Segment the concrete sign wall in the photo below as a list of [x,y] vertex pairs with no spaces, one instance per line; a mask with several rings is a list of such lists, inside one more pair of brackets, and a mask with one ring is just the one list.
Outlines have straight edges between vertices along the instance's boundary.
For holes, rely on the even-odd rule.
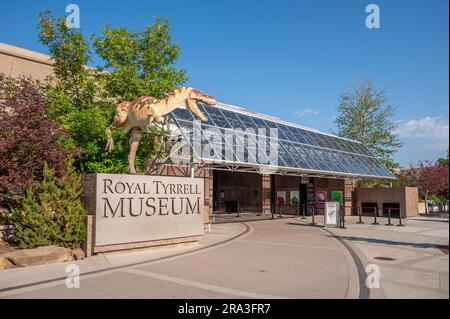
[[122,244],[203,235],[204,185],[203,179],[165,176],[96,174],[96,180],[94,246]]

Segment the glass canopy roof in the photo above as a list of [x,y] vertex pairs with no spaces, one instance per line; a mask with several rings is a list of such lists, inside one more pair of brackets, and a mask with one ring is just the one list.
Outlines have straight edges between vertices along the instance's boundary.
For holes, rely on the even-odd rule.
[[240,108],[230,106],[220,103],[214,106],[198,103],[199,108],[209,119],[205,122],[199,122],[191,112],[183,109],[175,109],[172,113],[174,121],[181,131],[184,138],[189,144],[196,160],[206,163],[235,165],[249,167],[256,167],[261,170],[270,171],[274,173],[289,172],[300,174],[316,174],[326,176],[336,176],[360,178],[380,178],[389,179],[394,178],[390,171],[359,142],[338,137],[257,113],[253,113]]

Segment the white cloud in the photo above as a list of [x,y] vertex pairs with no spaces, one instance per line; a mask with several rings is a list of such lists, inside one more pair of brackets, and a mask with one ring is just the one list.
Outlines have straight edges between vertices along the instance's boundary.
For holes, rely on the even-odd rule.
[[414,120],[400,121],[399,126],[397,132],[401,138],[419,138],[435,140],[449,140],[449,124],[438,117],[426,117],[417,120],[413,119]]
[[305,108],[305,109],[294,112],[295,115],[302,117],[302,116],[313,115],[319,113],[319,110],[311,108]]
[[423,149],[430,150],[435,150],[435,151],[448,149],[449,145],[449,122],[443,120],[439,117],[425,117],[420,119],[404,120],[399,122],[399,128],[396,130],[400,138],[405,139],[420,139],[429,141],[423,147]]

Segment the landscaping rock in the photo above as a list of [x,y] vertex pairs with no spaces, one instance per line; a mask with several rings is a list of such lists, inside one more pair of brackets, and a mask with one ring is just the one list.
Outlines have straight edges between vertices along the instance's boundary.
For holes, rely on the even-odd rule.
[[0,256],[0,270],[1,270],[5,269],[8,265],[8,260],[4,257]]
[[82,249],[78,248],[77,249],[73,249],[71,252],[72,256],[74,259],[75,260],[81,260],[85,259],[85,253]]
[[45,246],[32,249],[25,249],[12,252],[4,255],[10,262],[17,266],[21,267],[38,265],[70,261],[73,260],[70,250],[66,248],[54,246]]

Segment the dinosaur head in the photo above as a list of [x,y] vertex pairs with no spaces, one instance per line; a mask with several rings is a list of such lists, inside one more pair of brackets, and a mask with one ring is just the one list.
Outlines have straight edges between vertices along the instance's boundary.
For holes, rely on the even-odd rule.
[[196,101],[196,102],[200,102],[211,105],[215,105],[216,104],[216,100],[214,97],[195,89],[192,89],[191,93],[190,94],[190,98]]

